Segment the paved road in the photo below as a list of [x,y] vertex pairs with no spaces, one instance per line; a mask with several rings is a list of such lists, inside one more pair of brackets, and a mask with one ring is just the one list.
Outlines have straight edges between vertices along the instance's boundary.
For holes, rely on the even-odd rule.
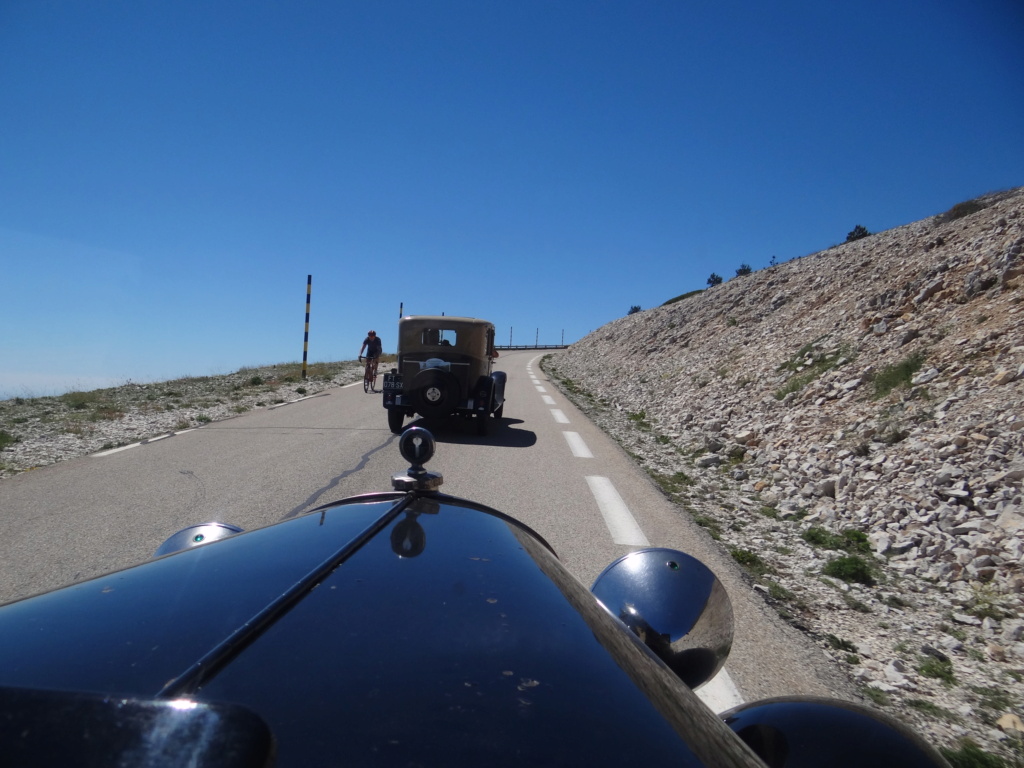
[[[389,489],[391,475],[405,469],[378,396],[366,395],[360,386],[348,386],[280,407],[239,416],[162,440],[25,473],[0,483],[0,601],[10,600],[135,563],[148,557],[167,536],[188,525],[215,520],[251,529],[299,515],[323,503],[356,494]],[[540,532],[576,576],[589,585],[609,561],[647,544],[677,548],[697,556],[719,574],[731,596],[737,620],[737,636],[727,669],[746,700],[793,693],[825,695],[840,683],[817,649],[776,617],[744,583],[733,563],[721,554],[704,532],[673,507],[626,455],[545,379],[536,350],[502,354],[500,365],[509,375],[504,420],[486,437],[477,436],[472,421],[423,422],[438,438],[437,456],[428,468],[445,474],[444,492],[473,499],[511,514]],[[708,695],[730,697],[727,686]]]

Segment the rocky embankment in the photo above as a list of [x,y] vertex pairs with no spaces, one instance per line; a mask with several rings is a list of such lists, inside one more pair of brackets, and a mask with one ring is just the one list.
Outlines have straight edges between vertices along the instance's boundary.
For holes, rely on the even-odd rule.
[[197,427],[258,408],[271,407],[292,400],[312,396],[327,388],[359,380],[362,375],[362,366],[355,361],[319,363],[307,367],[307,378],[303,380],[299,363],[246,368],[227,375],[185,378],[157,383],[129,383],[116,387],[85,392],[77,391],[46,397],[18,397],[0,401],[0,478],[72,458]]
[[985,749],[1019,757],[1024,701],[1024,260],[1024,188],[978,199],[931,218],[730,280],[693,296],[609,323],[544,364],[566,392],[621,442],[674,500],[720,541],[749,572],[751,587],[820,643],[876,703],[949,747],[968,737]]

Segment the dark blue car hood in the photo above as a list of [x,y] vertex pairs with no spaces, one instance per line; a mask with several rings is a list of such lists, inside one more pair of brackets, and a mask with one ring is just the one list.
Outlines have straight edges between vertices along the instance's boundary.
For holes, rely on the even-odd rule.
[[158,559],[90,581],[0,607],[0,686],[115,696],[127,699],[185,700],[239,706],[263,719],[274,737],[277,765],[669,764],[674,765],[759,765],[758,761],[704,705],[570,574],[535,533],[502,514],[446,496],[427,497],[392,494],[331,505],[302,517]]

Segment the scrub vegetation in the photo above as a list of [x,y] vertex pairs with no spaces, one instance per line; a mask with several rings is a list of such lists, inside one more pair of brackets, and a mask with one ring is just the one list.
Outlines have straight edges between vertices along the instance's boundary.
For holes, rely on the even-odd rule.
[[[230,374],[200,377],[184,377],[164,382],[144,383],[127,382],[120,386],[87,391],[76,390],[53,396],[20,396],[0,401],[0,477],[85,453],[118,447],[127,443],[198,426],[271,404],[285,402],[328,387],[357,380],[362,374],[362,365],[354,361],[309,363],[306,380],[302,380],[302,364],[298,362],[243,368]],[[41,441],[51,445],[51,450],[30,451],[29,447]],[[384,355],[381,362],[385,366],[395,361],[395,355]]]

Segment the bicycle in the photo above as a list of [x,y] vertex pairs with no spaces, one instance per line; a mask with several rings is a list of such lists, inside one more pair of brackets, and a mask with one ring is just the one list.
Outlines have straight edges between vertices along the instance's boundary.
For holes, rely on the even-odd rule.
[[[377,370],[379,359],[375,357],[367,357],[365,366],[363,383],[364,387],[364,392],[376,392],[375,385],[377,374]],[[362,361],[362,356],[358,359]]]

